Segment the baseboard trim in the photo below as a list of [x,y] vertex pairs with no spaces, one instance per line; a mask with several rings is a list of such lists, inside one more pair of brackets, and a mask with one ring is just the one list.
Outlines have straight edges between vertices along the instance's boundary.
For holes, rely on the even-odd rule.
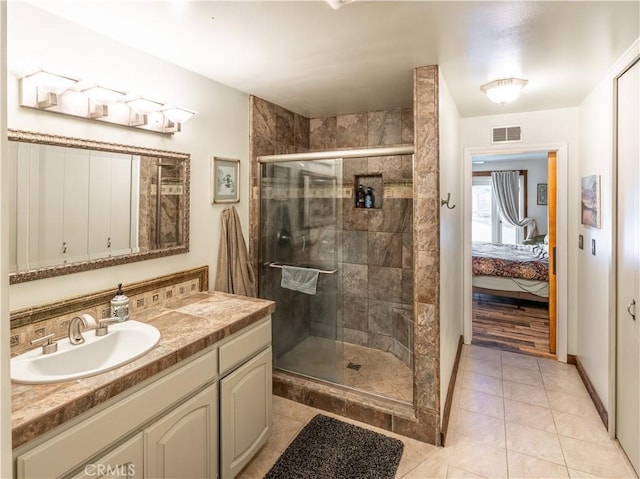
[[567,363],[570,364],[575,365],[580,376],[602,421],[605,427],[608,431],[608,413],[604,405],[598,395],[578,357],[574,355],[567,355]]
[[443,413],[442,426],[440,434],[440,445],[445,447],[445,444],[450,416],[452,405],[453,397],[457,376],[463,345],[463,336],[460,336],[455,360],[449,384]]

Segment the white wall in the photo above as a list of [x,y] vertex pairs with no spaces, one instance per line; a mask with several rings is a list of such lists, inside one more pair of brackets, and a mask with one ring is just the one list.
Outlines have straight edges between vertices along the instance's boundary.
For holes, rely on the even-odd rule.
[[[3,160],[0,164],[0,318],[4,319],[0,323],[0,477],[7,478],[12,476],[11,396],[10,369],[9,323],[6,319],[9,311],[8,264],[8,216],[9,198],[6,173],[7,169],[7,162]],[[6,38],[7,19],[6,14],[6,2],[0,2],[0,158],[6,158],[7,153],[6,136],[6,49],[7,45]]]
[[[237,206],[246,240],[248,231],[248,95],[104,37],[23,3],[8,1],[8,127],[13,128],[191,153],[191,196],[190,253],[15,285],[10,287],[10,306],[12,310],[112,287],[121,281],[125,284],[202,265],[209,265],[211,279],[215,273],[220,231],[220,214],[225,205],[211,205],[209,201],[209,167],[211,155],[240,159],[241,202]],[[99,82],[105,86],[130,92],[134,92],[196,110],[200,113],[183,125],[183,131],[170,136],[18,107],[17,77],[32,72],[39,67]],[[168,36],[157,41],[171,41]]]
[[[577,107],[519,113],[466,118],[462,119],[462,144],[465,149],[481,150],[485,153],[493,153],[498,154],[523,151],[528,148],[547,145],[566,145],[566,165],[558,165],[559,178],[563,168],[566,172],[566,178],[576,178],[579,159],[578,137],[579,111]],[[565,304],[571,305],[567,308],[567,350],[569,354],[577,354],[577,311],[574,305],[577,304],[576,268],[577,256],[577,233],[579,221],[578,186],[573,180],[566,185],[558,183],[558,202],[566,206],[566,219],[558,225],[566,224],[567,231],[558,231],[558,255],[565,255],[566,271],[559,269],[559,274],[565,274],[567,279],[567,296],[559,299],[559,310]],[[523,134],[523,142],[504,145],[495,145],[491,143],[491,127],[520,124]],[[560,353],[561,345],[557,345]],[[563,243],[560,238],[566,238]]]
[[[476,164],[472,165],[472,171],[493,171],[512,170],[527,171],[527,217],[533,218],[536,222],[538,235],[545,234],[548,232],[548,223],[547,206],[537,204],[537,184],[542,183],[547,183],[547,159],[545,153],[544,160],[498,160],[485,162],[484,164]],[[478,159],[482,159],[481,155]]]
[[462,334],[462,304],[460,300],[463,282],[462,273],[462,208],[460,204],[462,199],[462,186],[460,131],[460,116],[444,78],[440,72],[439,77],[439,139],[440,195],[446,199],[447,193],[451,192],[451,204],[456,205],[455,209],[449,209],[444,205],[440,210],[440,393],[441,419],[443,412],[447,393],[455,360],[459,339]]
[[[580,201],[579,190],[581,177],[596,174],[601,176],[601,230],[578,224],[578,234],[584,234],[584,250],[578,249],[576,279],[578,291],[577,311],[578,323],[578,357],[605,407],[612,413],[613,356],[614,332],[615,281],[612,256],[615,233],[613,229],[614,202],[613,113],[614,98],[613,93],[614,78],[640,53],[640,46],[637,41],[610,70],[609,74],[601,81],[580,106],[580,160],[574,181],[578,191],[574,202],[579,206]],[[591,255],[591,239],[596,239],[596,256]]]

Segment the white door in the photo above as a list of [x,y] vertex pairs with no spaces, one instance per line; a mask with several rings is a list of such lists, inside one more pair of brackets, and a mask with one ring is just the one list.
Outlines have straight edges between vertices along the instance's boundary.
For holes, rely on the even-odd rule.
[[639,75],[640,63],[636,62],[634,66],[618,78],[618,133],[617,137],[618,157],[618,181],[617,202],[618,214],[617,237],[617,324],[616,369],[616,436],[637,472],[640,472],[640,322],[636,315],[640,310],[640,257],[640,152],[638,138],[639,131],[640,89]]

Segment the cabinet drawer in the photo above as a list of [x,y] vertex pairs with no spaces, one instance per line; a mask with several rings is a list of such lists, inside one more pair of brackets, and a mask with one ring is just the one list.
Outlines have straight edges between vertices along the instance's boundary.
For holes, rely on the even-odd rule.
[[219,360],[220,374],[222,375],[229,371],[235,366],[241,363],[266,347],[271,344],[271,320],[269,315],[266,321],[241,334],[237,337],[230,340],[219,347]]

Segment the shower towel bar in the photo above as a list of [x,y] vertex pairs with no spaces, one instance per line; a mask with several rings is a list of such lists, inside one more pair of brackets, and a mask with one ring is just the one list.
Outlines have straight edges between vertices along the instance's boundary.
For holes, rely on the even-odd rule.
[[[268,266],[272,268],[278,268],[282,269],[283,265],[278,263],[270,262],[272,263],[267,263]],[[337,272],[337,269],[331,270],[322,270],[318,269],[319,273],[324,274],[333,274]],[[295,265],[290,265],[293,266]]]

